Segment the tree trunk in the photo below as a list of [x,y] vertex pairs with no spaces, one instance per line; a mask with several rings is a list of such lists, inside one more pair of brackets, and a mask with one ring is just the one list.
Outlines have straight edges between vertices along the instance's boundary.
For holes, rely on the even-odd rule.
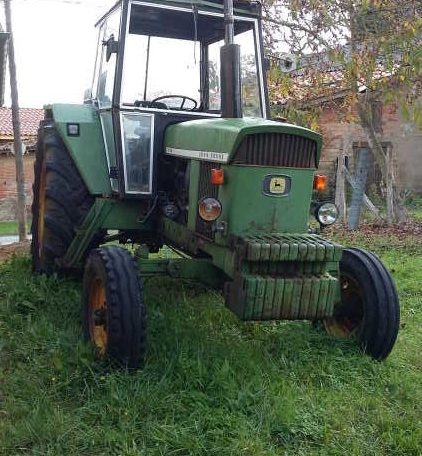
[[387,148],[386,154],[387,194],[387,204],[388,214],[391,214],[391,219],[388,223],[403,222],[407,220],[407,214],[404,204],[404,200],[397,185],[397,169],[394,150],[393,146]]
[[406,220],[406,213],[399,189],[397,185],[394,161],[394,155],[391,147],[385,152],[380,141],[377,136],[372,122],[371,105],[373,98],[366,93],[365,99],[358,102],[357,109],[361,125],[367,137],[368,143],[381,170],[383,180],[386,186],[387,221],[390,224],[398,222],[402,222]]
[[394,199],[393,178],[390,151],[387,150],[385,159],[386,177],[386,193],[387,215],[387,220],[390,225],[394,222],[394,216],[395,212],[394,207]]

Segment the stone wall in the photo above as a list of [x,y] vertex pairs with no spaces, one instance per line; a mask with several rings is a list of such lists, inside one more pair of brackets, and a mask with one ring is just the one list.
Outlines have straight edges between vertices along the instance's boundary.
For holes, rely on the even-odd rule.
[[[0,155],[0,221],[8,220],[12,220],[16,218],[16,201],[17,197],[16,186],[16,181],[15,160],[13,155]],[[27,153],[24,157],[25,189],[27,200],[27,206],[29,210],[32,203],[32,187],[34,174],[33,171],[33,166],[35,158],[35,153]]]

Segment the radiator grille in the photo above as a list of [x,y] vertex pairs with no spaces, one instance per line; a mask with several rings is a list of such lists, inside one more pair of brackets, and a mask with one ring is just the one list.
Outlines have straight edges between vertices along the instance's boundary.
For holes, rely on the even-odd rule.
[[258,133],[260,134],[249,135],[244,138],[235,155],[232,163],[239,165],[253,165],[273,167],[306,168],[316,168],[317,150],[317,143],[310,139],[300,136],[290,134],[270,133]]
[[[211,169],[220,168],[216,163],[202,162],[200,164],[200,172],[198,194],[199,198],[198,201],[205,197],[218,198],[218,186],[211,184]],[[197,214],[196,228],[196,232],[197,232],[211,239],[215,238],[212,229],[212,223],[203,221]]]

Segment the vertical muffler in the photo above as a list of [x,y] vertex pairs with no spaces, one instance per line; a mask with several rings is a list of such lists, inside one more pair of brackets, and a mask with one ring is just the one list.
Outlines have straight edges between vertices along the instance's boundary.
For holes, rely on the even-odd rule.
[[241,69],[240,46],[234,43],[234,23],[233,0],[224,0],[225,45],[221,47],[220,53],[221,67],[221,72],[220,76],[221,82],[221,109],[223,118],[242,118]]

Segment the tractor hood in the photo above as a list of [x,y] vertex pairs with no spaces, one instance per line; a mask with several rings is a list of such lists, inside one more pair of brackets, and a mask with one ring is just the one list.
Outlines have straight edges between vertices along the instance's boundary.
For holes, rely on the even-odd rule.
[[244,138],[249,135],[272,133],[298,136],[314,141],[317,145],[316,165],[318,165],[322,144],[322,136],[304,127],[257,118],[242,118],[236,119],[214,118],[189,121],[169,126],[166,131],[165,138],[165,153],[169,155],[221,163],[229,163],[233,157],[238,147]]

